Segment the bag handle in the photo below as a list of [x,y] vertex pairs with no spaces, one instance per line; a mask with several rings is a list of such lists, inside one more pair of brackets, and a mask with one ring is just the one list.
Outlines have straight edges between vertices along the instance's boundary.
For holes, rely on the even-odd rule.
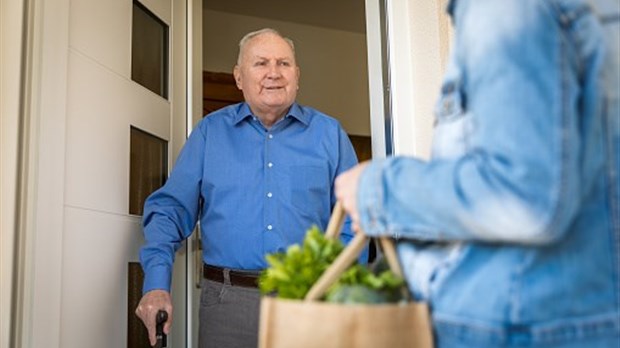
[[[346,214],[341,202],[337,201],[335,205],[324,236],[329,239],[335,239],[339,237],[345,220]],[[390,237],[378,237],[380,244],[389,266],[392,271],[399,277],[403,277],[403,275],[394,245]],[[362,231],[361,231],[364,236],[366,234]]]
[[[362,251],[368,239],[364,232],[360,230],[353,239],[321,276],[306,295],[304,301],[315,301],[325,294],[328,288],[337,281],[344,271],[352,264]],[[340,202],[336,202],[325,234],[326,238],[335,239],[339,237],[344,221],[345,213]],[[379,239],[386,259],[390,268],[397,276],[402,277],[403,275],[392,240],[388,237],[380,237]]]

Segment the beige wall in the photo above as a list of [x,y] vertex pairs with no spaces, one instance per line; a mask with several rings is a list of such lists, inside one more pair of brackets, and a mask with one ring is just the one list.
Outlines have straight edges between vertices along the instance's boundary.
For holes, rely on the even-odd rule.
[[206,71],[231,72],[236,61],[239,39],[248,32],[265,27],[272,27],[295,41],[297,58],[301,70],[301,77],[298,101],[302,104],[314,107],[338,119],[349,134],[370,135],[370,119],[367,68],[366,38],[363,34],[304,25],[255,17],[244,16],[208,10],[203,10],[203,25],[205,29],[203,35],[203,66]]

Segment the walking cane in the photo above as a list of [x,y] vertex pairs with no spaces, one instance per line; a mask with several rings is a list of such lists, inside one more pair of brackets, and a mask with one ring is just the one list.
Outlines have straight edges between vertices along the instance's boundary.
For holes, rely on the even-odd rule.
[[168,318],[168,313],[163,310],[159,310],[156,316],[156,337],[157,341],[154,347],[157,348],[162,348],[167,347],[167,335],[163,331],[163,327]]

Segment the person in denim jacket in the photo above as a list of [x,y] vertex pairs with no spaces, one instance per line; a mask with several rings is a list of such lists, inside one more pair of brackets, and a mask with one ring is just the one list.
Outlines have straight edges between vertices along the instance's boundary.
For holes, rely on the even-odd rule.
[[336,181],[336,195],[354,221],[354,226],[370,236],[390,235],[398,239],[398,251],[412,295],[430,303],[437,347],[620,347],[620,189],[619,185],[620,137],[619,80],[620,5],[617,0],[453,0],[448,7],[455,29],[454,47],[437,106],[432,160],[427,161],[402,157],[366,162],[340,175]]

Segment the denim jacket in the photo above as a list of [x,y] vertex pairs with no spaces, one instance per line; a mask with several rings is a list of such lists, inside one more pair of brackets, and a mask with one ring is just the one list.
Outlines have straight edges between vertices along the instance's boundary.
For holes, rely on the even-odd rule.
[[400,156],[372,162],[361,175],[357,199],[361,226],[369,236],[392,235],[398,239],[398,253],[413,295],[430,303],[437,347],[620,347],[620,189],[619,184],[620,158],[619,59],[620,7],[617,0],[454,0],[448,7],[455,29],[455,41],[437,107],[432,160],[426,161]]

